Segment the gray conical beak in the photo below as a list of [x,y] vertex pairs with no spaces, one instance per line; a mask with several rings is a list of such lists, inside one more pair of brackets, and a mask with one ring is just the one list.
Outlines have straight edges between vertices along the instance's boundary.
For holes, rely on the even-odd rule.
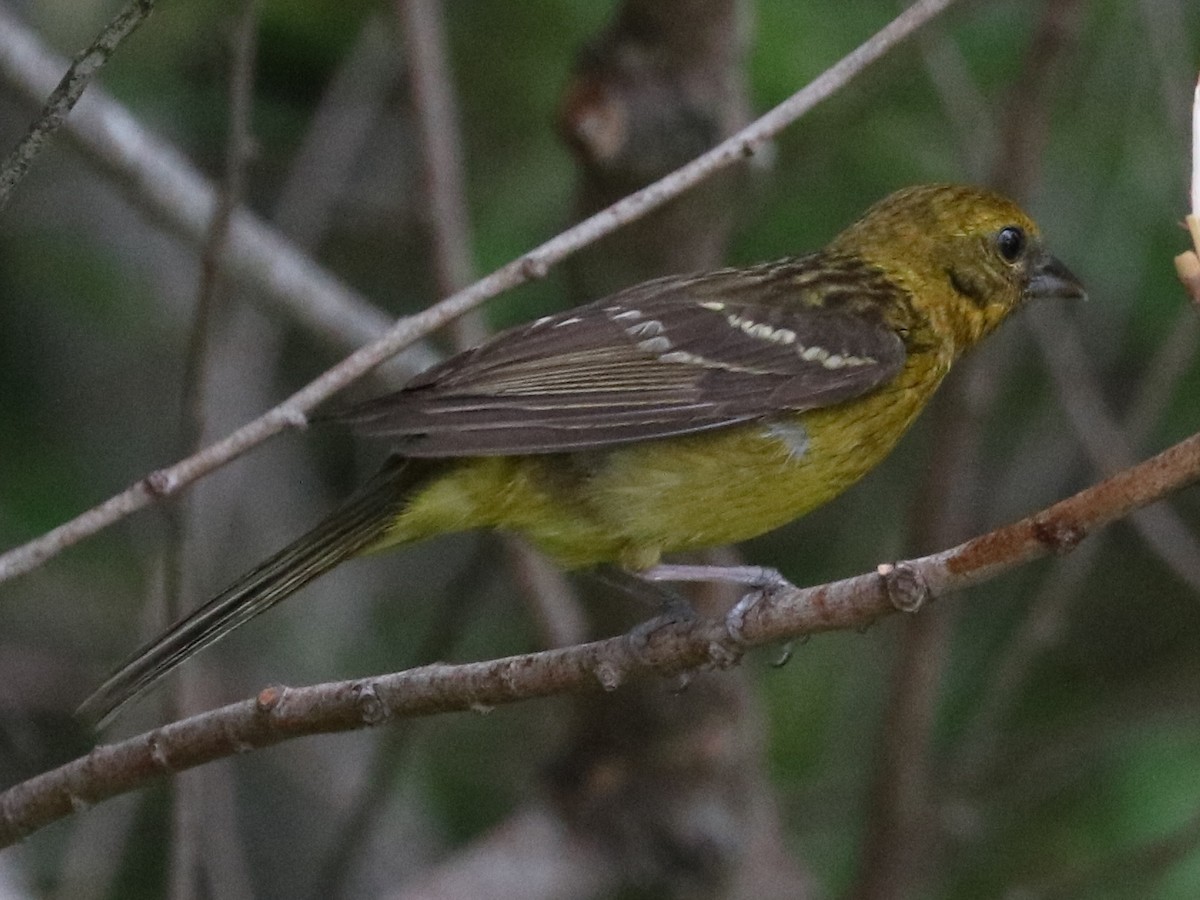
[[1086,292],[1078,278],[1060,261],[1052,255],[1043,251],[1032,266],[1030,279],[1025,291],[1026,298],[1031,300],[1056,298],[1063,299],[1082,300],[1086,299]]

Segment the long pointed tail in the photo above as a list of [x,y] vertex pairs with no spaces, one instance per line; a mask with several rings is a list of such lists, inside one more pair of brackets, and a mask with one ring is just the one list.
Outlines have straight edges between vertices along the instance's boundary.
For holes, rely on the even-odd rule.
[[188,658],[281,601],[348,558],[361,553],[378,541],[395,521],[415,489],[441,468],[437,463],[393,457],[344,504],[308,532],[240,578],[236,582],[133,654],[80,706],[77,715],[99,727],[108,722],[118,710]]

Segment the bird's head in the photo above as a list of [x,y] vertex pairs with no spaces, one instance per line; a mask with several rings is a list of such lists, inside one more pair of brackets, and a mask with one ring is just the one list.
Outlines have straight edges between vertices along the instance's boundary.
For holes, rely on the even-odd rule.
[[1082,299],[1086,294],[1078,279],[1044,247],[1038,226],[1016,204],[995,192],[972,186],[937,184],[902,189],[877,203],[832,242],[831,249],[855,254],[878,267],[907,288],[919,313],[929,318],[939,333],[955,335],[955,352],[961,352],[984,336],[1026,300],[1047,298]]

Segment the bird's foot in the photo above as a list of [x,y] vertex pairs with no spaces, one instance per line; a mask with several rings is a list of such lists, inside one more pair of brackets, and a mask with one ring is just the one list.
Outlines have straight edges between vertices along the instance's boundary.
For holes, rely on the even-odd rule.
[[639,573],[641,577],[649,581],[733,583],[751,588],[725,615],[725,625],[728,638],[727,647],[735,661],[748,644],[745,634],[745,624],[748,615],[760,602],[778,592],[795,587],[775,569],[755,566],[716,566],[661,564]]
[[642,663],[651,665],[648,652],[654,636],[660,632],[694,624],[698,617],[693,607],[683,597],[667,591],[667,596],[661,604],[659,614],[639,624],[629,631],[626,638],[631,653]]

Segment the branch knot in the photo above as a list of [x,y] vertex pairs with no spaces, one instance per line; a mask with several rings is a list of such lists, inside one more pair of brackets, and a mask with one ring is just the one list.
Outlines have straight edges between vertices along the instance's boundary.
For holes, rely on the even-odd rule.
[[906,563],[885,563],[879,565],[876,570],[882,581],[884,591],[891,605],[900,612],[915,613],[931,598],[932,593],[925,578],[918,569]]

